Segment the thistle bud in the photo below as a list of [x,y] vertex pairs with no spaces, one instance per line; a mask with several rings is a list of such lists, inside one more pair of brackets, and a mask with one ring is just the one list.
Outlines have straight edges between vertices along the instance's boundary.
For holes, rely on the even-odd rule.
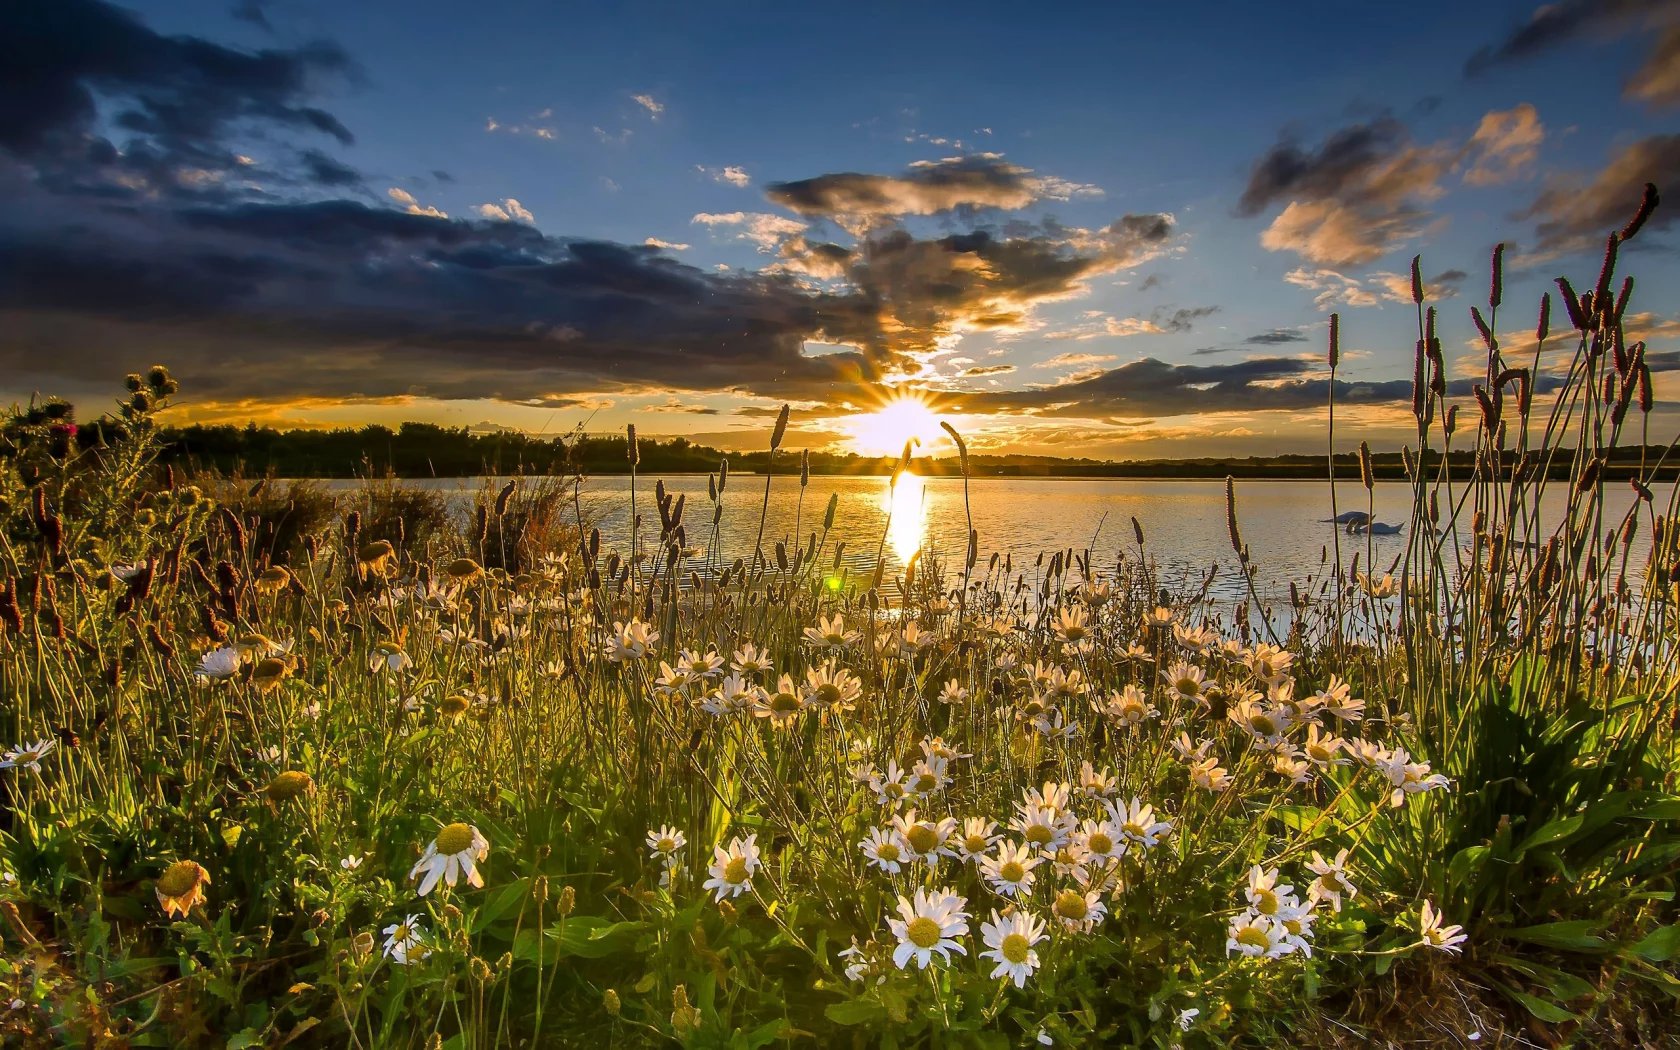
[[770,441],[770,448],[772,452],[779,448],[784,438],[790,415],[790,408],[788,404],[784,404],[779,411],[772,433]]
[[1329,334],[1328,365],[1333,370],[1337,368],[1339,361],[1339,313],[1332,313],[1329,322]]
[[1496,309],[1501,305],[1502,297],[1503,271],[1503,255],[1505,246],[1502,241],[1494,247],[1492,258],[1490,292],[1488,302],[1489,307]]
[[1421,275],[1421,256],[1414,256],[1410,269],[1412,297],[1415,305],[1421,305],[1424,298],[1424,287]]
[[628,424],[626,429],[627,437],[627,461],[633,468],[639,464],[639,453],[637,442],[636,428],[634,424]]

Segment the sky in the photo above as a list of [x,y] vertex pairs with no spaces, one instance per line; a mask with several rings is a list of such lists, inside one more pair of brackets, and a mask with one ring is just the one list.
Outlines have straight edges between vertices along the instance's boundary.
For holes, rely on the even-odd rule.
[[[1608,234],[1630,218],[1647,182],[1676,187],[1623,257],[1639,281],[1624,322],[1656,373],[1656,423],[1680,423],[1680,262],[1673,251],[1680,193],[1680,0],[1496,0],[1392,6],[1330,2],[1026,7],[1016,4],[549,4],[285,0],[21,0],[0,8],[0,402],[63,394],[88,417],[110,406],[125,373],[167,363],[183,386],[170,420],[320,427],[413,421],[548,434],[622,429],[756,449],[782,403],[793,406],[789,446],[885,453],[912,435],[938,453],[949,420],[981,451],[1114,459],[1319,452],[1325,446],[1327,318],[1340,314],[1337,441],[1394,450],[1410,435],[1415,254],[1463,396],[1486,365],[1469,309],[1488,311],[1490,253],[1504,243],[1505,290],[1496,321],[1507,355],[1532,358],[1539,298],[1559,275],[1591,288]],[[1539,366],[1555,370],[1573,347],[1554,334]]]

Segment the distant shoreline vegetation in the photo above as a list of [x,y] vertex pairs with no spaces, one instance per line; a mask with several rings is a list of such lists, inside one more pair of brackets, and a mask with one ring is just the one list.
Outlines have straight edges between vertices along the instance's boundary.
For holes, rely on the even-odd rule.
[[[280,431],[272,428],[197,425],[164,429],[165,461],[190,472],[209,471],[298,478],[400,477],[417,478],[528,474],[629,474],[625,436],[572,434],[546,439],[516,432],[480,433],[419,423],[404,423],[397,429],[374,425],[357,429]],[[1324,480],[1327,472],[1323,454],[1111,461],[1093,459],[973,453],[968,460],[972,477],[1030,477],[1180,479]],[[640,471],[645,474],[708,473],[727,457],[733,472],[763,473],[768,452],[729,452],[676,437],[639,439]],[[827,476],[887,476],[899,459],[812,451],[809,464],[811,474]],[[1603,468],[1609,477],[1623,479],[1664,459],[1666,446],[1619,448]],[[1377,480],[1406,480],[1400,452],[1372,454],[1373,473]],[[958,476],[962,468],[954,457],[914,459],[913,470],[925,476]],[[1357,481],[1360,476],[1356,453],[1336,456],[1337,478]],[[1551,457],[1548,468],[1553,478],[1569,478],[1572,461],[1567,454]],[[1469,477],[1475,463],[1472,453],[1452,454],[1453,475]],[[776,458],[776,472],[797,471],[801,454],[784,450]],[[1680,464],[1664,465],[1657,478],[1673,481]],[[83,427],[82,441],[96,439],[97,427]],[[1506,468],[1518,466],[1515,455],[1507,455]],[[1427,462],[1437,464],[1440,454],[1430,451]],[[1538,471],[1539,461],[1523,466]]]

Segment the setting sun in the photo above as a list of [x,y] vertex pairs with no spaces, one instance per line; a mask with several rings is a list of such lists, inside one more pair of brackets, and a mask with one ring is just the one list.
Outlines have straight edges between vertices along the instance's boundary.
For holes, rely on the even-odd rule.
[[886,403],[876,411],[855,417],[846,423],[852,446],[859,454],[887,456],[899,454],[907,441],[915,440],[924,451],[941,435],[939,420],[925,403],[912,396],[900,396]]

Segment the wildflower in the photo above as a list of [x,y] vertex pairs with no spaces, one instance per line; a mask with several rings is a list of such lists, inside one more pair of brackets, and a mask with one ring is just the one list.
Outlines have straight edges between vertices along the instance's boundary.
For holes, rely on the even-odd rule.
[[352,872],[358,869],[363,863],[365,858],[361,855],[352,854],[344,857],[340,860],[339,865],[341,869],[348,872]]
[[214,680],[225,680],[233,677],[241,667],[242,655],[240,650],[232,645],[210,651],[202,656],[192,673],[195,677]]
[[1359,721],[1363,716],[1365,705],[1364,700],[1352,698],[1350,685],[1339,677],[1333,675],[1324,689],[1314,694],[1320,708],[1325,713],[1332,714],[1345,721]]
[[1201,653],[1218,642],[1217,633],[1209,627],[1189,628],[1175,622],[1172,627],[1175,642],[1181,647],[1192,653]]
[[1083,672],[1077,668],[1065,670],[1059,667],[1052,667],[1044,685],[1045,693],[1053,699],[1065,698],[1072,699],[1085,695],[1089,690],[1089,685],[1084,679]]
[[1398,590],[1397,586],[1391,574],[1385,574],[1380,581],[1374,580],[1372,576],[1364,573],[1356,573],[1356,581],[1361,590],[1368,596],[1377,600],[1382,600],[1394,596]]
[[1053,629],[1058,639],[1065,644],[1077,646],[1086,641],[1089,633],[1088,626],[1088,614],[1085,607],[1078,605],[1071,605],[1062,607],[1053,623]]
[[836,648],[849,648],[860,640],[861,636],[858,631],[846,629],[842,615],[837,614],[831,619],[819,616],[817,627],[807,627],[803,632],[808,644]]
[[202,889],[212,881],[209,872],[192,860],[180,860],[169,865],[155,882],[155,890],[157,898],[166,915],[185,917],[206,898]]
[[1209,756],[1193,762],[1190,767],[1190,779],[1192,784],[1209,791],[1219,791],[1229,786],[1231,782],[1231,778],[1227,770],[1220,765],[1216,757]]
[[994,908],[990,923],[981,923],[982,940],[991,951],[980,952],[980,957],[998,963],[990,975],[993,979],[1003,977],[1012,980],[1017,988],[1024,987],[1027,979],[1039,967],[1039,959],[1032,947],[1045,938],[1045,922],[1019,910],[1004,918]]
[[1199,1008],[1191,1007],[1180,1011],[1176,1018],[1176,1024],[1181,1032],[1188,1032],[1201,1012]]
[[1032,721],[1033,729],[1045,737],[1054,740],[1070,741],[1079,734],[1080,727],[1077,722],[1068,722],[1061,710],[1051,710]]
[[1432,901],[1425,900],[1421,908],[1419,930],[1424,945],[1452,954],[1459,954],[1462,950],[1460,946],[1468,939],[1461,925],[1442,925],[1442,913],[1435,910]]
[[1153,849],[1164,836],[1171,834],[1174,825],[1169,821],[1157,819],[1152,805],[1140,803],[1138,797],[1133,797],[1129,804],[1123,803],[1109,806],[1110,817],[1126,840],[1142,846],[1146,849]]
[[1333,861],[1326,861],[1318,851],[1313,851],[1311,861],[1305,866],[1317,876],[1308,886],[1309,897],[1319,900],[1330,900],[1334,913],[1341,910],[1344,896],[1350,900],[1357,895],[1357,887],[1349,880],[1345,865],[1350,851],[1345,848],[1339,851]]
[[296,770],[289,770],[277,774],[265,788],[265,793],[271,802],[280,803],[292,800],[304,795],[313,793],[316,788],[312,779],[307,773]]
[[1135,729],[1142,727],[1148,720],[1158,716],[1158,711],[1148,700],[1146,694],[1135,685],[1127,684],[1122,690],[1110,692],[1105,703],[1094,706],[1098,712],[1120,725]]
[[1309,783],[1312,778],[1312,764],[1305,760],[1296,758],[1291,750],[1273,755],[1272,771],[1288,780],[1292,785],[1299,786]]
[[864,951],[857,943],[854,936],[851,946],[837,953],[839,958],[848,960],[844,968],[844,974],[848,980],[861,981],[867,976],[871,968],[870,961]]
[[1393,789],[1390,798],[1390,806],[1398,808],[1404,804],[1406,795],[1425,792],[1450,786],[1451,781],[1444,775],[1430,773],[1430,764],[1413,762],[1404,748],[1397,748],[1378,764],[1377,768],[1387,777]]
[[369,659],[369,670],[374,673],[389,671],[394,673],[404,671],[412,666],[412,660],[400,644],[389,641],[380,641],[373,646]]
[[858,845],[871,864],[890,874],[898,873],[906,862],[907,848],[902,836],[895,828],[874,828]]
[[1053,868],[1058,876],[1064,878],[1086,878],[1091,857],[1090,851],[1085,847],[1077,834],[1072,834],[1067,843],[1058,849],[1050,858]]
[[131,563],[118,563],[110,566],[110,571],[120,580],[127,582],[135,579],[145,572],[149,566],[149,560],[142,559]]
[[892,818],[892,824],[904,842],[912,860],[920,860],[932,867],[936,864],[939,856],[951,852],[948,844],[958,825],[954,818],[946,817],[937,821],[917,820],[917,811],[913,809]]
[[1117,777],[1108,769],[1097,771],[1090,761],[1084,761],[1081,766],[1079,787],[1081,794],[1088,798],[1097,799],[1105,799],[1113,795],[1117,787]]
[[29,744],[21,744],[7,751],[0,761],[0,769],[23,768],[39,773],[41,769],[41,760],[57,746],[57,742],[50,739],[41,739]]
[[1295,694],[1295,680],[1287,677],[1268,685],[1267,693],[1268,701],[1273,707],[1283,710],[1293,724],[1305,723],[1315,725],[1321,724],[1321,716],[1317,709],[1318,701],[1316,695],[1309,695],[1297,698]]
[[724,658],[714,649],[701,656],[688,650],[683,651],[679,660],[679,667],[688,671],[691,675],[701,678],[714,678],[722,675],[725,665]]
[[659,640],[659,632],[639,620],[633,619],[627,624],[615,621],[613,630],[606,640],[605,655],[611,663],[624,663],[642,659]]
[[943,703],[953,705],[960,704],[966,701],[969,695],[968,690],[963,687],[957,679],[953,678],[946,682],[939,695],[939,700]]
[[1105,815],[1102,819],[1087,819],[1073,837],[1087,855],[1090,861],[1103,868],[1109,867],[1118,862],[1126,851],[1126,840],[1118,824],[1109,816]]
[[1072,815],[1059,813],[1055,810],[1035,805],[1017,805],[1018,815],[1011,821],[1010,828],[1021,835],[1028,846],[1045,853],[1053,853],[1067,841],[1073,821]]
[[997,854],[983,856],[979,862],[980,871],[995,892],[1008,896],[1022,897],[1031,892],[1035,879],[1033,870],[1041,861],[1026,844],[1018,845],[1003,840],[998,846]]
[[910,772],[906,785],[908,791],[919,798],[924,798],[943,789],[950,783],[951,779],[946,770],[947,764],[944,759],[936,757],[917,762]]
[[441,879],[453,889],[463,872],[472,887],[483,887],[483,879],[475,863],[485,859],[489,851],[489,843],[474,825],[458,822],[443,826],[408,875],[410,881],[421,879],[416,893],[421,896],[428,895]]
[[1073,932],[1090,932],[1102,923],[1106,915],[1106,905],[1102,902],[1100,893],[1096,889],[1091,889],[1087,880],[1081,878],[1077,880],[1075,887],[1062,889],[1057,895],[1051,909],[1053,914],[1065,928]]
[[1251,908],[1259,914],[1267,916],[1275,916],[1295,901],[1292,884],[1278,885],[1279,870],[1275,867],[1267,871],[1257,864],[1251,867],[1247,882],[1243,889],[1244,895]]
[[777,728],[788,729],[803,709],[804,703],[797,692],[791,676],[783,673],[774,692],[762,690],[755,695],[753,712],[757,717],[770,719]]
[[1115,590],[1112,584],[1098,580],[1092,580],[1083,584],[1081,588],[1081,597],[1094,609],[1099,609],[1113,598]]
[[720,846],[714,846],[714,860],[707,870],[711,877],[701,885],[703,889],[716,891],[715,901],[722,902],[725,897],[735,897],[751,889],[751,878],[761,864],[761,853],[756,843],[756,832],[743,838],[738,836],[732,839],[727,850]]
[[666,695],[673,695],[681,692],[696,679],[680,661],[678,668],[673,668],[668,662],[660,661],[660,673],[654,683],[657,692]]
[[1283,926],[1283,938],[1292,951],[1297,951],[1310,958],[1312,954],[1311,940],[1313,935],[1312,926],[1317,918],[1315,900],[1310,899],[1305,903],[1293,902],[1285,906],[1275,918]]
[[1274,746],[1282,741],[1290,726],[1289,716],[1282,708],[1263,706],[1251,694],[1239,701],[1228,710],[1227,717],[1250,734],[1258,746]]
[[1172,610],[1163,606],[1158,606],[1143,617],[1142,627],[1162,630],[1167,630],[1173,627],[1176,622],[1176,617]]
[[1026,805],[1042,807],[1059,813],[1068,811],[1071,803],[1071,785],[1062,782],[1045,781],[1042,787],[1023,789],[1023,799]]
[[385,940],[383,954],[399,965],[408,965],[425,957],[430,952],[425,946],[425,931],[421,924],[421,917],[417,914],[410,914],[403,921],[384,928]]
[[646,836],[646,843],[650,853],[650,859],[660,863],[667,868],[674,866],[678,859],[677,854],[686,844],[686,838],[680,830],[663,824],[657,829],[650,829]]
[[460,557],[450,562],[444,569],[444,574],[458,585],[465,585],[474,581],[483,575],[484,570],[476,561],[467,557]]
[[365,579],[370,575],[386,575],[389,564],[396,554],[393,546],[388,540],[377,540],[360,546],[357,551],[356,566],[359,576]]
[[258,661],[252,670],[251,681],[261,692],[268,692],[279,687],[282,682],[291,673],[291,664],[283,659],[270,657]]
[[862,690],[861,681],[847,669],[836,669],[835,663],[831,662],[822,667],[808,669],[804,701],[806,705],[827,709],[832,714],[837,716],[854,709]]
[[916,621],[911,620],[904,623],[897,641],[898,647],[907,657],[913,657],[922,650],[932,645],[935,640],[933,635],[922,630]]
[[945,742],[942,737],[934,736],[926,736],[918,743],[926,758],[930,761],[937,759],[947,764],[962,759],[970,758],[973,754],[960,752]]
[[1255,677],[1269,684],[1280,680],[1287,675],[1294,659],[1294,655],[1275,646],[1262,644],[1255,647],[1248,656],[1247,665]]
[[1205,672],[1200,668],[1187,662],[1180,661],[1174,664],[1166,671],[1162,672],[1161,676],[1174,696],[1186,702],[1199,702],[1209,690]]
[[1294,948],[1286,939],[1282,924],[1267,916],[1246,910],[1231,920],[1228,930],[1227,954],[1238,953],[1249,957],[1273,959],[1288,954]]
[[1340,753],[1347,742],[1332,734],[1321,733],[1317,725],[1309,726],[1308,735],[1302,747],[1302,753],[1307,760],[1320,769],[1326,769],[1333,765],[1346,765],[1350,760]]
[[883,806],[896,806],[904,801],[908,793],[904,774],[895,760],[889,760],[885,773],[872,773],[869,778],[869,788],[876,794],[878,803]]
[[983,856],[1001,838],[996,833],[996,823],[983,817],[969,817],[964,820],[960,835],[953,836],[953,855],[965,862],[979,864]]
[[1389,761],[1390,752],[1378,742],[1362,738],[1355,738],[1344,743],[1344,749],[1357,761],[1368,768],[1375,768]]
[[968,934],[968,914],[963,909],[967,901],[949,890],[928,892],[917,888],[913,899],[899,898],[897,908],[901,919],[888,919],[889,930],[900,941],[892,956],[894,964],[904,970],[913,957],[919,968],[926,969],[935,953],[948,963],[951,951],[966,955],[966,950],[955,938]]
[[701,701],[701,708],[709,714],[720,715],[751,710],[763,691],[758,686],[743,679],[739,672],[725,678],[714,691]]
[[1188,732],[1181,732],[1170,741],[1170,745],[1182,760],[1188,762],[1206,757],[1213,746],[1213,740],[1203,740],[1193,745]]

